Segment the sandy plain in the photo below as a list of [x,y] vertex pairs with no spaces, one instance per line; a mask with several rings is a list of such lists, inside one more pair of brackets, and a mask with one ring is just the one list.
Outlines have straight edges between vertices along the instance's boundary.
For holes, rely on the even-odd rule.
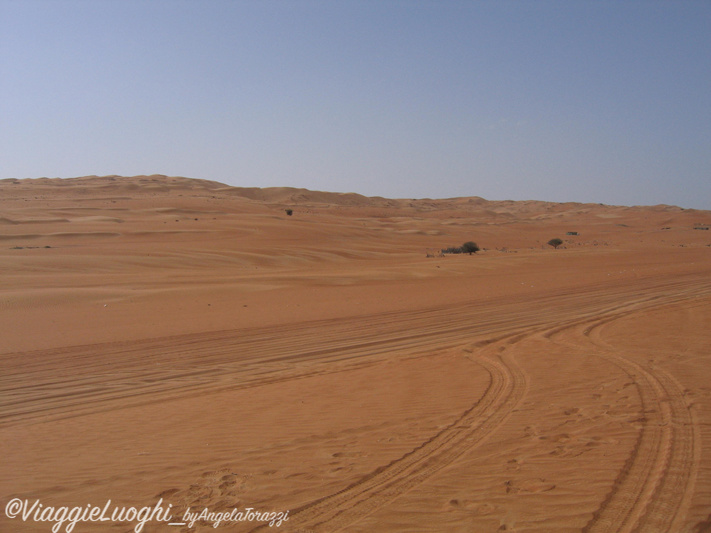
[[[239,189],[208,181],[156,176],[110,177],[0,181],[0,523],[1,532],[50,532],[53,523],[7,517],[7,504],[17,498],[50,506],[150,507],[162,499],[177,522],[187,509],[290,511],[278,530],[260,522],[235,522],[214,528],[207,519],[184,527],[148,521],[143,532],[231,531],[466,532],[711,532],[711,229],[711,213],[668,206],[633,207],[535,202],[489,202],[477,197],[441,200],[394,200],[284,188]],[[78,522],[75,532],[134,532],[135,521]],[[439,255],[438,250],[473,240],[483,249],[475,255]],[[556,251],[545,243],[555,236],[565,241]]]

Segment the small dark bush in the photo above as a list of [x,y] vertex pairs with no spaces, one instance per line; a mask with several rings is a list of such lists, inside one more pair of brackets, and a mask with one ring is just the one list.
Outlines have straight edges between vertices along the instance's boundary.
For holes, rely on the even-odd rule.
[[285,211],[288,216],[292,216],[293,214],[293,210],[291,209],[285,209]]
[[444,254],[461,254],[462,252],[462,248],[460,247],[448,247],[450,248],[445,248],[440,251]]
[[462,249],[462,253],[466,253],[470,254],[475,253],[480,250],[476,243],[470,241],[465,243],[464,243],[461,248]]
[[475,253],[480,250],[480,249],[476,243],[469,241],[458,247],[452,247],[446,248],[441,250],[442,254],[459,254],[466,253],[471,254]]
[[554,238],[549,241],[548,242],[547,244],[555,248],[556,250],[561,244],[562,246],[563,242],[560,238]]

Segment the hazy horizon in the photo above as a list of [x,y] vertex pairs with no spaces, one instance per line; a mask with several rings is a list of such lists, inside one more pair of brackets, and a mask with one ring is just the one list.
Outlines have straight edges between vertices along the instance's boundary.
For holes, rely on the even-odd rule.
[[701,1],[669,2],[437,2],[303,1],[285,2],[217,1],[0,1],[0,178],[76,177],[90,175],[168,175],[211,180],[239,187],[293,187],[395,198],[442,198],[478,196],[491,200],[532,200],[633,205],[668,205],[711,210],[711,71],[708,67],[711,44],[711,3]]

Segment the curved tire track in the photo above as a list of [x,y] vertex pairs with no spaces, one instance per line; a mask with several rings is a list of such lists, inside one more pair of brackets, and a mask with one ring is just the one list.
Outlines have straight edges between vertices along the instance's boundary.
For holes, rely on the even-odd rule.
[[[638,303],[631,308],[627,306],[591,324],[581,321],[549,331],[546,337],[557,336],[565,330],[574,329],[580,333],[573,338],[587,340],[595,349],[594,354],[619,368],[628,375],[638,389],[642,410],[639,420],[642,426],[632,452],[614,482],[611,491],[583,529],[583,533],[618,532],[671,532],[678,531],[690,502],[699,461],[700,443],[694,424],[694,417],[687,404],[682,387],[670,374],[660,368],[647,368],[617,353],[616,349],[601,338],[600,327],[635,312]],[[671,301],[656,302],[657,306]]]
[[466,304],[379,313],[346,319],[339,318],[285,325],[178,335],[168,337],[0,354],[5,373],[0,378],[0,428],[39,420],[60,419],[113,410],[117,406],[135,406],[215,392],[259,386],[321,373],[343,370],[344,365],[361,365],[396,353],[425,354],[433,349],[461,346],[477,335],[505,335],[562,322],[565,328],[573,324],[571,317],[587,321],[632,302],[652,303],[681,299],[711,291],[708,279],[649,280],[644,286],[629,287],[613,285],[586,293],[579,291],[552,291],[536,299],[536,306],[521,307],[521,296],[510,296],[482,306]]
[[[259,385],[323,372],[338,371],[399,352],[424,353],[437,347],[461,345],[479,332],[489,336],[491,344],[480,344],[482,357],[474,360],[488,371],[492,380],[485,394],[453,424],[407,454],[336,493],[310,503],[292,512],[289,526],[334,531],[363,518],[443,469],[492,434],[505,420],[526,392],[526,378],[512,359],[496,351],[521,340],[522,330],[543,332],[549,340],[566,330],[580,331],[579,339],[589,339],[596,355],[618,366],[636,382],[646,415],[635,448],[603,503],[583,530],[587,532],[612,531],[673,531],[680,523],[692,492],[699,451],[698,438],[680,386],[670,375],[659,369],[649,370],[615,353],[613,347],[605,346],[597,334],[599,327],[643,307],[660,306],[711,290],[706,280],[692,286],[678,282],[660,285],[640,299],[638,290],[597,293],[592,301],[578,294],[557,295],[522,314],[515,302],[477,309],[469,306],[374,315],[345,323],[339,320],[281,328],[276,332],[263,328],[246,331],[229,331],[44,351],[31,354],[6,354],[1,357],[24,362],[15,374],[0,379],[6,400],[0,407],[0,421],[13,424],[49,413],[58,418],[96,411],[115,398],[124,404],[134,397],[137,404],[210,390],[226,390]],[[69,363],[85,372],[57,377],[50,372]],[[48,399],[47,391],[60,393]],[[143,365],[134,365],[138,356]]]
[[[483,396],[469,409],[450,425],[410,452],[340,491],[308,504],[291,512],[289,526],[298,531],[337,531],[377,510],[430,477],[482,442],[500,426],[523,397],[527,388],[525,376],[513,359],[503,355],[493,355],[488,357],[470,358],[484,368],[490,375],[490,383]],[[252,531],[262,530],[261,526]]]

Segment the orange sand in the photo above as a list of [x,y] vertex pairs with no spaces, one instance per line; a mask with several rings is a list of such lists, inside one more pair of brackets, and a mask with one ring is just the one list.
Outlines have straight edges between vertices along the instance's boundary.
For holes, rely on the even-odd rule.
[[[277,531],[420,532],[711,532],[711,231],[693,229],[711,224],[711,212],[665,206],[631,207],[533,202],[489,202],[481,199],[395,200],[292,189],[239,189],[208,181],[153,176],[0,181],[0,505],[0,532],[50,532],[53,523],[7,518],[5,507],[14,497],[49,506],[154,506],[161,497],[177,520],[186,509],[290,511]],[[251,531],[263,523],[195,524],[192,528],[148,521],[143,532]],[[135,521],[76,524],[74,532],[134,532]],[[471,240],[483,248],[478,254],[439,256],[436,250]],[[545,242],[561,237],[565,244],[556,251]]]

